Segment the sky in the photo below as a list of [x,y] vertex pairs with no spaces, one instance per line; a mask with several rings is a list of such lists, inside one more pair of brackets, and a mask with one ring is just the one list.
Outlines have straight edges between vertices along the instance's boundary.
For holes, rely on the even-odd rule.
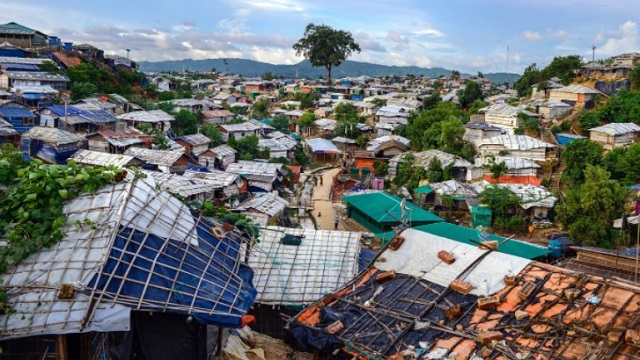
[[326,25],[350,32],[363,50],[350,59],[386,65],[415,65],[423,67],[441,67],[466,73],[521,72],[532,63],[544,68],[555,56],[580,55],[588,62],[592,57],[592,46],[596,46],[595,59],[601,59],[627,52],[640,51],[640,7],[637,0],[391,0],[323,0],[130,0],[90,1],[84,0],[8,0],[0,5],[0,23],[15,22],[74,43],[88,43],[104,50],[106,54],[127,55],[126,49],[130,49],[130,57],[137,61],[224,58],[242,58],[277,64],[294,64],[302,60],[292,49],[292,45],[303,35],[305,26],[310,23]]

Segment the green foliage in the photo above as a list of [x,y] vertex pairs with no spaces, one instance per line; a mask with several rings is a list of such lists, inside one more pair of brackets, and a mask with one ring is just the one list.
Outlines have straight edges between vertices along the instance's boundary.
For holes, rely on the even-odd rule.
[[640,125],[640,92],[631,91],[621,88],[616,94],[612,95],[602,108],[589,111],[584,109],[579,115],[580,127],[584,130],[599,126],[606,122],[616,122],[614,123],[632,122]]
[[336,121],[355,122],[362,122],[358,115],[357,110],[352,103],[340,102],[334,109],[334,113]]
[[262,150],[258,149],[259,138],[256,135],[246,136],[240,139],[236,139],[232,136],[227,144],[238,151],[239,157],[240,161],[241,160],[268,159],[270,157],[268,149]]
[[555,125],[551,127],[550,130],[552,134],[556,135],[562,132],[562,130],[561,126],[559,126]]
[[438,103],[442,101],[442,98],[439,91],[435,90],[433,90],[426,96],[422,99],[424,109],[429,110],[434,109],[438,104]]
[[526,119],[524,121],[524,129],[526,133],[533,134],[537,136],[541,135],[540,134],[540,124],[539,120],[535,118],[529,117],[525,115]]
[[52,74],[56,74],[60,73],[60,69],[58,67],[53,61],[47,60],[43,61],[41,65],[39,65],[40,71],[46,72]]
[[488,106],[489,104],[480,99],[476,99],[470,106],[468,110],[468,115],[470,116],[478,113],[480,109],[481,109]]
[[173,100],[177,98],[177,94],[173,91],[165,91],[158,93],[158,101],[166,101]]
[[582,66],[582,57],[578,55],[571,55],[567,56],[563,56],[555,57],[551,63],[542,70],[538,69],[535,63],[526,68],[522,77],[516,81],[514,88],[518,91],[518,96],[524,96],[530,93],[530,90],[533,85],[546,81],[554,77],[558,77],[564,85],[568,85],[575,78],[576,74],[575,72]]
[[269,81],[273,80],[274,78],[273,74],[269,71],[268,71],[264,73],[263,74],[261,77],[262,80]]
[[629,74],[629,76],[630,90],[635,91],[640,91],[640,64],[636,64]]
[[460,92],[459,99],[460,104],[463,109],[467,109],[477,100],[483,100],[484,97],[481,86],[478,82],[470,81],[466,85],[464,89]]
[[640,183],[640,143],[635,143],[625,148],[616,148],[607,154],[604,159],[603,164],[611,174],[611,178],[618,180],[625,185],[632,185]]
[[277,114],[279,115],[274,116],[272,120],[272,126],[277,130],[285,133],[289,133],[290,131],[290,125],[289,120],[287,116],[282,114]]
[[382,177],[386,176],[388,174],[389,166],[388,161],[381,159],[375,159],[373,164],[374,170],[374,175]]
[[163,132],[158,129],[153,129],[152,132],[153,135],[152,140],[153,145],[154,149],[161,150],[167,150],[171,148],[168,138]]
[[492,172],[492,177],[497,181],[503,175],[507,174],[508,172],[508,168],[504,161],[497,162],[495,161],[495,157],[490,157],[489,160],[488,164],[485,165],[485,168]]
[[574,185],[579,185],[584,181],[585,177],[584,170],[588,164],[596,166],[602,164],[602,155],[603,149],[601,145],[587,139],[577,139],[565,145],[565,149],[562,155],[567,167],[565,171]]
[[422,167],[418,167],[414,166],[415,159],[408,154],[398,166],[397,173],[396,177],[393,180],[394,185],[399,186],[404,186],[408,189],[411,190],[419,186],[420,181],[424,180],[428,178],[427,170]]
[[201,133],[208,137],[212,142],[208,145],[211,147],[215,147],[223,144],[224,142],[223,135],[216,125],[204,123],[201,127]]
[[434,157],[435,158],[432,158],[428,165],[427,172],[427,178],[430,183],[435,183],[444,181],[443,180],[443,173],[442,164],[440,160],[438,158]]
[[348,58],[354,51],[359,53],[361,51],[360,47],[354,40],[350,32],[340,30],[336,30],[326,25],[315,25],[311,23],[306,26],[304,34],[293,47],[297,56],[301,55],[308,59],[313,66],[321,66],[327,68],[327,83],[331,83],[331,70],[333,66],[338,66]]
[[[45,247],[50,247],[64,238],[63,228],[67,220],[63,212],[63,203],[83,193],[91,193],[109,183],[122,178],[122,170],[116,168],[88,167],[77,165],[71,161],[66,165],[46,165],[37,160],[28,164],[16,157],[16,151],[8,147],[3,147],[0,160],[0,182],[9,186],[4,195],[0,196],[0,231],[7,245],[0,248],[0,273],[5,272],[9,265],[17,263]],[[96,227],[88,219],[78,225]]]
[[93,84],[89,82],[75,82],[71,84],[70,88],[72,95],[72,100],[77,100],[92,96],[98,92],[98,88]]
[[[243,214],[230,212],[225,206],[217,206],[210,202],[198,203],[200,202],[193,202],[188,204],[190,206],[200,211],[204,216],[216,218],[225,222],[229,221],[240,228],[246,229],[253,241],[257,241],[259,234],[259,227]],[[175,194],[173,195],[175,196],[184,201],[185,200]]]
[[314,125],[315,119],[315,115],[311,112],[305,112],[297,121],[297,123],[302,132],[304,133],[304,131],[310,128]]
[[[464,128],[460,119],[466,118],[464,112],[452,103],[448,102],[440,102],[434,109],[428,110],[424,110],[417,115],[409,117],[409,123],[406,129],[406,137],[411,141],[411,145],[414,150],[425,150],[438,148],[442,145],[445,138],[452,138],[457,139],[460,132],[459,127],[462,127],[462,134],[464,134]],[[462,146],[462,143],[446,144],[457,149]],[[443,139],[442,128],[442,122],[447,122],[445,126],[447,129]],[[458,121],[453,120],[458,118]]]
[[578,114],[578,118],[580,125],[581,129],[586,130],[602,125],[602,121],[600,112],[596,110],[588,111],[590,110],[583,110]]
[[586,245],[610,248],[614,240],[613,221],[624,215],[624,207],[629,191],[615,180],[610,179],[610,173],[603,168],[587,164],[585,171],[585,181],[579,186],[574,186],[567,192],[564,204],[557,206],[557,218],[569,232],[570,236]]
[[300,101],[300,109],[309,109],[314,107],[314,104],[317,99],[319,99],[320,94],[308,94],[300,92],[299,92],[294,95],[294,100],[299,101]]
[[265,99],[261,99],[263,100],[258,101],[253,104],[253,117],[256,118],[261,118],[269,116],[269,110],[270,104],[269,100]]
[[295,165],[306,166],[310,163],[310,161],[306,153],[303,149],[299,148],[295,151],[294,155]]
[[365,148],[369,140],[366,136],[360,136],[355,139],[356,143],[357,146],[361,148]]
[[198,116],[194,114],[187,110],[183,109],[175,115],[175,120],[172,126],[177,136],[188,135],[197,133],[197,129],[199,122]]
[[500,218],[504,219],[508,216],[510,211],[514,211],[520,204],[520,198],[513,192],[510,189],[496,185],[492,185],[485,188],[480,194],[480,198],[483,204],[485,204],[492,210],[494,219]]

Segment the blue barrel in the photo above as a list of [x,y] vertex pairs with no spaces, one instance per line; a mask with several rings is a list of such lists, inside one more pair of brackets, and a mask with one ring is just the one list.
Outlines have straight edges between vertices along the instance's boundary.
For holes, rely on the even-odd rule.
[[66,52],[70,52],[72,51],[72,47],[73,43],[71,42],[66,42],[65,41],[64,46]]
[[550,240],[549,243],[548,248],[550,252],[552,257],[556,258],[560,258],[562,254],[562,250],[563,246],[562,242],[558,240]]

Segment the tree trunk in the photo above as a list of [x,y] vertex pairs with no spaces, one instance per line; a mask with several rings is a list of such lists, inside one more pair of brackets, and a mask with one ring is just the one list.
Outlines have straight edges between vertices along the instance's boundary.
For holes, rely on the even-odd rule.
[[329,65],[330,66],[326,66],[327,72],[328,72],[326,81],[329,86],[332,84],[331,79],[331,66]]

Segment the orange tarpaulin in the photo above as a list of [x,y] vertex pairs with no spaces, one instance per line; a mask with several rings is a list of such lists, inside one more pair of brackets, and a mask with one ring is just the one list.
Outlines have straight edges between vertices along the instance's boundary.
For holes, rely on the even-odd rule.
[[490,175],[484,175],[483,178],[485,180],[492,183],[518,184],[526,184],[540,186],[541,184],[541,180],[534,176],[516,176],[504,175],[499,177],[498,181]]

